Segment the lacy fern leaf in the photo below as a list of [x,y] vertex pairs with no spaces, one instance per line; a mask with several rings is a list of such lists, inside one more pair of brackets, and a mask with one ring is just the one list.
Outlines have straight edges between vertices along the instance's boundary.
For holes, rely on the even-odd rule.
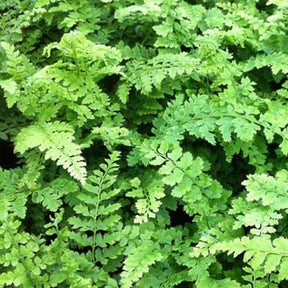
[[85,167],[86,165],[84,159],[81,155],[81,151],[80,146],[74,143],[73,129],[67,124],[63,122],[55,121],[57,122],[39,123],[34,124],[22,129],[17,136],[15,143],[15,151],[16,151],[22,154],[32,148],[38,148],[40,151],[45,153],[45,159],[50,159],[56,162],[56,164],[66,169],[71,176],[82,183],[85,183],[86,179],[86,171]]

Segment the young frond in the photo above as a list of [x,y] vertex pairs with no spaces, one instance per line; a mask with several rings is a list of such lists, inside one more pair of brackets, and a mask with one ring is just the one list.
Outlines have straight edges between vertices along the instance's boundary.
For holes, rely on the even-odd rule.
[[85,161],[81,154],[80,146],[74,143],[74,132],[71,126],[63,122],[55,121],[57,122],[39,123],[33,124],[21,130],[17,136],[15,142],[15,151],[22,154],[28,150],[34,148],[38,148],[42,153],[43,151],[46,159],[50,159],[56,162],[57,165],[64,167],[72,177],[84,184],[86,180],[86,176]]

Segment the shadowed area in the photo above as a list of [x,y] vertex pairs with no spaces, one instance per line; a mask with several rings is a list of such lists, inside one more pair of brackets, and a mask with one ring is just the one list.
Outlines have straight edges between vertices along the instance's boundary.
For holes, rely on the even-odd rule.
[[4,169],[12,169],[17,167],[18,158],[17,157],[14,153],[13,148],[13,144],[14,143],[1,140],[0,141],[0,167]]

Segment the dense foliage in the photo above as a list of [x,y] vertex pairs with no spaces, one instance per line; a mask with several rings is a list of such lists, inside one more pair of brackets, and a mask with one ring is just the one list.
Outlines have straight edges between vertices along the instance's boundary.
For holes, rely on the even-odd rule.
[[[288,66],[288,5],[286,0],[205,0],[10,0],[0,2],[0,137],[3,159],[7,156],[12,158],[1,161],[0,176],[0,287],[104,287],[108,288],[155,287],[240,288],[288,287]],[[9,147],[13,147],[15,156],[8,154]]]

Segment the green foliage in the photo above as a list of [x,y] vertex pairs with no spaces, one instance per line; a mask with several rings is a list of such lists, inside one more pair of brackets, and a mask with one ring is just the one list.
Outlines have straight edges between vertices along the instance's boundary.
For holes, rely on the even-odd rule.
[[[249,288],[288,287],[288,206],[287,202],[288,184],[288,78],[288,40],[287,3],[279,0],[260,1],[256,0],[219,1],[149,0],[95,0],[43,0],[27,1],[10,0],[0,2],[0,148],[6,146],[0,156],[0,287],[70,287],[123,288],[142,287]],[[10,146],[18,160],[2,161]]]
[[[119,153],[114,152],[110,157],[106,164],[101,164],[102,171],[97,170],[93,171],[93,175],[89,177],[90,184],[87,183],[84,187],[87,193],[80,193],[77,197],[81,202],[73,207],[76,215],[68,219],[68,223],[71,225],[73,232],[69,233],[70,238],[74,240],[81,247],[91,246],[91,259],[94,263],[98,261],[103,264],[106,264],[108,260],[106,259],[110,254],[112,258],[117,257],[115,248],[112,253],[108,250],[113,250],[113,244],[118,240],[117,234],[121,235],[120,231],[122,224],[119,225],[121,218],[118,211],[121,207],[121,203],[113,203],[113,197],[116,197],[120,191],[117,189],[111,189],[111,187],[115,181],[118,166],[115,162],[119,156]],[[102,249],[97,249],[97,247],[105,248],[108,243],[110,248]],[[92,236],[86,236],[90,232]],[[104,233],[109,231],[109,234]]]
[[71,176],[84,183],[86,179],[86,174],[84,158],[80,155],[81,151],[80,146],[73,143],[73,129],[67,124],[56,121],[52,123],[35,124],[21,130],[18,134],[15,140],[15,151],[22,154],[29,149],[37,147],[41,152],[45,152],[45,159],[51,159],[56,161],[57,165],[62,166],[69,172]]

